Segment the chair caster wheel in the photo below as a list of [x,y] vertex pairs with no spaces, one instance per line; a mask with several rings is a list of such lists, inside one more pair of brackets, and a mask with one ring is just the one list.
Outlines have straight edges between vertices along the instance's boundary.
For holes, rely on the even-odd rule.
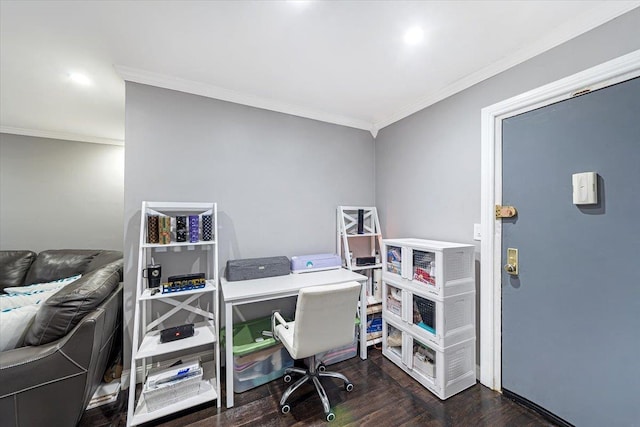
[[322,363],[320,363],[317,370],[320,372],[325,372],[326,370],[326,366]]
[[281,406],[281,411],[284,415],[285,414],[289,413],[291,408],[289,408],[291,407],[287,404]]
[[335,414],[331,412],[329,412],[326,416],[326,421],[330,422],[335,420]]
[[354,387],[352,383],[345,383],[345,389],[347,392],[351,392],[352,391]]
[[285,375],[284,376],[284,382],[287,383],[291,382],[292,378],[291,375],[287,374]]

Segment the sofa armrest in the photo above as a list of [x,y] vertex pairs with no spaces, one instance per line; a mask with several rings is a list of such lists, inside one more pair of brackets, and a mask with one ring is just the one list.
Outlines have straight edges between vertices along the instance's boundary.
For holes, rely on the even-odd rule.
[[59,379],[84,372],[88,367],[90,360],[92,346],[85,343],[92,342],[97,319],[101,316],[101,311],[95,311],[87,316],[76,327],[72,332],[60,339],[45,345],[24,347],[0,353],[0,397],[15,391],[35,386],[41,383]]
[[[45,345],[20,348],[0,353],[0,412],[7,415],[8,425],[75,425],[83,411],[83,395],[94,348],[94,334],[102,329],[103,310],[99,309],[86,316],[67,336]],[[42,405],[42,399],[46,399],[47,405]]]

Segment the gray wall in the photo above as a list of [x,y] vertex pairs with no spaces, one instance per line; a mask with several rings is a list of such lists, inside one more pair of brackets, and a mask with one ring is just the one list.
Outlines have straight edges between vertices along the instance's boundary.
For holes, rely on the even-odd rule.
[[117,146],[23,136],[1,133],[0,138],[0,249],[27,249],[36,251],[67,248],[106,249],[123,250],[124,147]]
[[416,113],[379,131],[375,145],[376,171],[376,201],[385,237],[423,237],[467,243],[476,243],[479,251],[479,242],[473,242],[473,224],[480,222],[480,168],[481,132],[480,111],[485,107],[570,75],[640,48],[640,9],[636,9],[608,23],[483,82]]
[[[220,248],[219,256],[221,268],[230,259],[328,252],[335,251],[336,207],[341,204],[374,205],[374,181],[373,138],[368,132],[188,94],[127,82],[126,89],[125,221],[125,286],[126,322],[129,332],[125,342],[125,350],[129,355],[137,265],[141,201],[210,201],[218,203]],[[271,313],[270,307],[246,307],[242,312],[247,319]]]
[[480,222],[480,112],[481,108],[639,48],[640,44],[636,29],[640,22],[640,11],[636,10],[582,36],[381,130],[375,142],[367,132],[187,94],[127,82],[126,116],[125,205],[125,295],[128,331],[125,341],[126,361],[128,365],[139,233],[140,205],[143,200],[176,201],[217,201],[219,207],[220,255],[221,267],[227,259],[285,254],[289,255],[334,250],[335,207],[340,204],[378,205],[385,237],[415,236],[472,243],[472,224]]
[[[473,223],[480,223],[481,169],[481,109],[488,106],[636,50],[640,48],[640,8],[635,10],[508,70],[380,130],[375,142],[376,177],[376,203],[384,236],[388,238],[416,237],[476,244],[476,305],[477,337],[479,337],[480,297],[480,242],[473,241]],[[479,365],[479,340],[477,340],[477,360]]]

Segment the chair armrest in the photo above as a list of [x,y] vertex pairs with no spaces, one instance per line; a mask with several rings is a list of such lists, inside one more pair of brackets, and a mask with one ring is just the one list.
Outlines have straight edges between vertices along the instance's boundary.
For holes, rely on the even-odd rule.
[[276,320],[286,328],[284,329],[289,329],[289,326],[285,319],[281,316],[279,312],[275,312],[274,311],[273,316],[275,319]]
[[285,320],[280,314],[279,312],[275,311],[274,311],[271,318],[271,332],[273,337],[276,341],[280,341],[280,340],[276,332],[276,326],[277,326],[276,322],[283,325],[285,329],[289,329],[289,326]]

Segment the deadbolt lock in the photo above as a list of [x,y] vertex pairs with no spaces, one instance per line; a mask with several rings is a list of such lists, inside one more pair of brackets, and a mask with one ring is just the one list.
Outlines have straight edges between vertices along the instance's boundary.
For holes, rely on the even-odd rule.
[[517,210],[516,208],[512,206],[508,206],[496,205],[495,208],[495,217],[496,219],[507,218],[515,217],[517,214]]
[[518,267],[518,249],[512,248],[507,248],[507,262],[503,269],[509,274],[512,275],[518,275],[519,270]]

